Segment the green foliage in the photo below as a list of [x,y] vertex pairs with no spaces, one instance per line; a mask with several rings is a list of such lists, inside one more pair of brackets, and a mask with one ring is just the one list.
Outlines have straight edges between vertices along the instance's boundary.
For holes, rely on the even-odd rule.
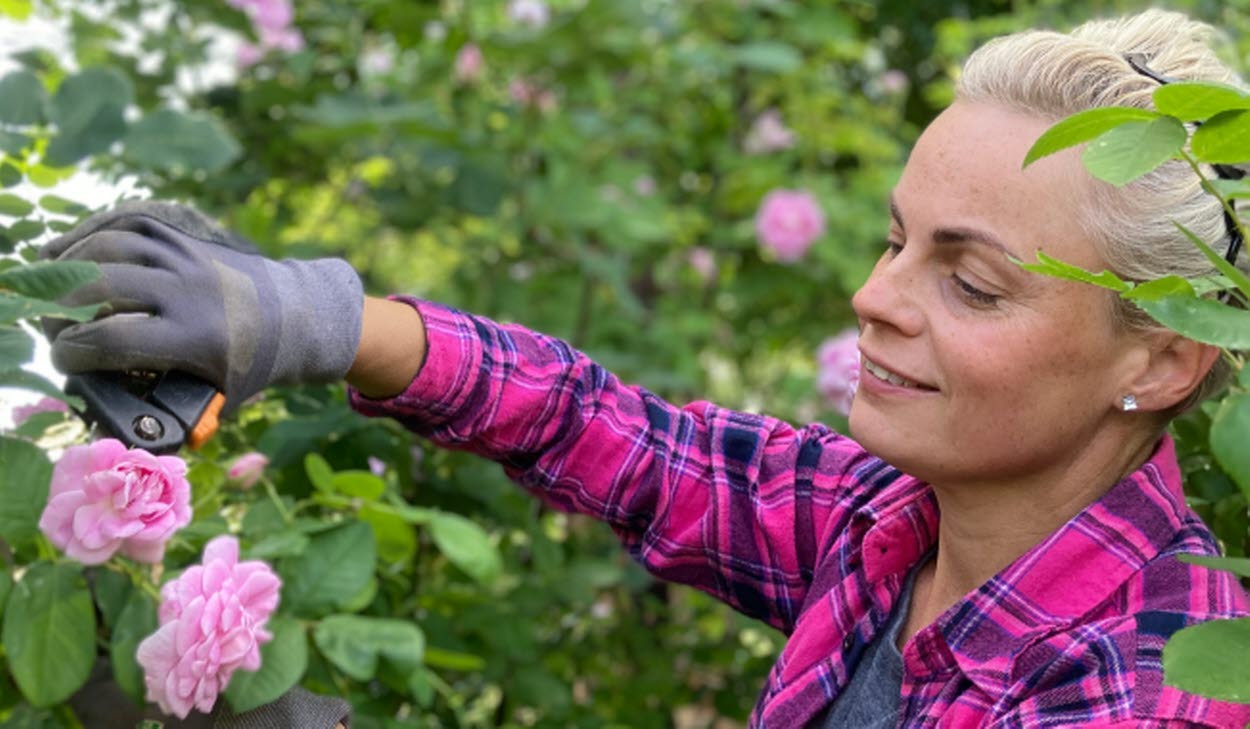
[[49,706],[65,700],[85,682],[95,661],[95,617],[90,593],[79,567],[68,564],[37,563],[31,566],[13,588],[5,610],[2,636],[11,675],[25,698],[36,706]]
[[158,626],[156,601],[142,589],[130,589],[128,597],[113,623],[109,652],[114,677],[119,687],[138,705],[144,702],[145,688],[142,670],[135,657],[139,643],[145,638],[155,632]]
[[1250,617],[1241,619],[1213,621],[1185,628],[1175,634],[1166,645],[1163,652],[1163,663],[1167,683],[1183,690],[1227,701],[1250,703],[1250,665],[1244,658],[1250,650]]
[[112,143],[121,138],[126,128],[124,115],[126,108],[133,100],[133,86],[128,77],[117,69],[104,67],[92,67],[64,80],[51,100],[49,109],[51,121],[57,126],[57,133],[48,146],[46,161],[53,166],[71,165],[86,156],[106,151]]
[[1238,89],[1226,85],[1209,82],[1185,82],[1163,85],[1154,91],[1153,100],[1158,111],[1186,122],[1195,121],[1205,121],[1222,112],[1231,109],[1250,109],[1250,97]]
[[376,676],[380,660],[387,660],[405,672],[414,670],[422,664],[425,647],[425,636],[416,625],[408,621],[347,615],[333,615],[321,620],[314,632],[314,640],[324,655],[347,675],[359,681],[368,681]]
[[1085,166],[1094,177],[1117,186],[1122,186],[1153,170],[1161,164],[1175,156],[1187,140],[1186,130],[1177,119],[1166,115],[1147,121],[1131,121],[1123,123],[1101,134],[1089,144],[1082,156]]
[[219,172],[242,154],[238,143],[213,119],[196,117],[166,109],[160,109],[149,114],[131,126],[125,138],[126,156],[141,168],[164,171],[200,170],[209,173]]
[[26,441],[0,436],[0,538],[12,545],[21,545],[38,534],[37,524],[47,499],[52,466],[42,449]]
[[307,639],[304,627],[299,621],[287,618],[278,618],[270,621],[266,628],[274,635],[273,640],[261,647],[262,661],[260,670],[253,672],[239,671],[231,681],[225,694],[233,710],[240,713],[274,701],[299,682],[307,670],[309,655]]
[[1023,163],[1025,167],[1042,158],[1068,148],[1094,140],[1104,134],[1130,122],[1152,122],[1158,118],[1158,114],[1149,110],[1127,107],[1104,107],[1080,112],[1064,119],[1051,127],[1039,137],[1027,153]]

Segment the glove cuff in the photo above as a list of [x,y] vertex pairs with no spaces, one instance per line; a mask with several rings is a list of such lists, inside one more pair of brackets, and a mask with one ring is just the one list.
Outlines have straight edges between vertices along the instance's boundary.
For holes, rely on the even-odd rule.
[[335,382],[344,378],[354,361],[360,342],[363,311],[363,287],[355,270],[345,260],[329,258],[308,261],[291,259],[265,262],[281,308],[281,320],[274,364],[269,381],[280,384]]

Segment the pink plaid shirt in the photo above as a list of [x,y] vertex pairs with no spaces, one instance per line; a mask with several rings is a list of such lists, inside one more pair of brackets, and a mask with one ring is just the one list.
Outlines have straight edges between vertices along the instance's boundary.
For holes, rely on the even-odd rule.
[[[751,715],[752,728],[793,729],[818,718],[846,685],[866,646],[885,625],[909,568],[934,545],[939,515],[931,488],[874,457],[849,439],[817,424],[798,429],[777,420],[696,402],[679,409],[639,387],[628,386],[559,339],[405,298],[423,314],[429,354],[420,374],[403,394],[376,402],[353,393],[353,405],[364,414],[390,416],[442,445],[467,449],[501,463],[510,477],[557,508],[589,514],[611,525],[634,558],[662,579],[695,586],[790,636]],[[1208,619],[1250,615],[1250,599],[1231,575],[1179,562],[1177,554],[1217,554],[1213,536],[1185,505],[1173,445],[1166,437],[1145,465],[912,638],[905,647],[900,727],[998,727],[1083,726],[1244,728],[1250,720],[1250,707],[1206,700],[1164,685],[1160,653],[1167,638],[1181,627]]]

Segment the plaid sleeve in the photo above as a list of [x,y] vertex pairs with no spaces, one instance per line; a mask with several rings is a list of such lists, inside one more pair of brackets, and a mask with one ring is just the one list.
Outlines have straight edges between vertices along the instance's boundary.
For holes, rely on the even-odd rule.
[[557,508],[593,516],[610,524],[635,559],[657,576],[704,590],[744,612],[788,632],[795,622],[820,554],[849,517],[845,490],[855,484],[853,470],[869,457],[856,444],[820,425],[797,429],[772,418],[727,410],[702,401],[678,408],[641,388],[628,386],[565,342],[513,325],[503,325],[427,302],[403,299],[418,309],[426,326],[428,360],[406,392],[381,402],[352,393],[353,406],[366,415],[387,415],[443,446],[469,450],[502,464],[509,476]]

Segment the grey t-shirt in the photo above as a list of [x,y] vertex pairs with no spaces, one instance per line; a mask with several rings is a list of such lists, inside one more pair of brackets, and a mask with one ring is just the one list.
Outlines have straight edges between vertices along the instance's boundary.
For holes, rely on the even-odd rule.
[[916,575],[928,559],[923,559],[908,575],[886,626],[867,647],[847,686],[835,700],[822,720],[818,719],[809,724],[810,729],[893,729],[897,724],[903,676],[902,656],[897,646],[897,639],[908,612]]

